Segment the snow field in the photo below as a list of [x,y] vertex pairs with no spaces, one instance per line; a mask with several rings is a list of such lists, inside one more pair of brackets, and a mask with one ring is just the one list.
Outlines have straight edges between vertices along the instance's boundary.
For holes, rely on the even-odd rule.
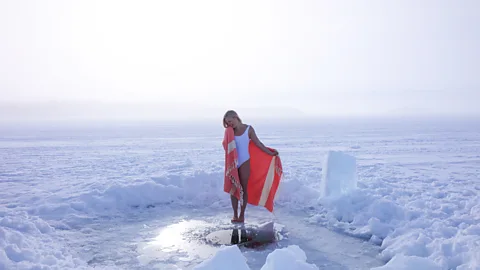
[[[333,135],[311,136],[312,132],[306,128],[304,138],[293,135],[287,138],[271,136],[269,145],[279,148],[285,169],[285,177],[277,195],[276,207],[307,214],[304,219],[314,226],[321,226],[380,245],[382,249],[380,256],[387,264],[379,269],[413,269],[412,264],[421,269],[449,269],[472,270],[480,269],[480,171],[477,166],[480,162],[480,132],[462,127],[435,127],[420,131],[404,127],[393,131],[372,129],[350,136]],[[229,211],[228,195],[222,191],[223,176],[219,139],[189,138],[151,139],[120,138],[92,139],[70,139],[39,141],[7,138],[0,141],[0,223],[0,269],[89,269],[89,265],[64,242],[62,231],[81,229],[86,230],[93,220],[111,219],[148,207],[174,207],[178,209],[210,208]],[[353,174],[354,163],[356,168],[356,188],[352,188],[355,181],[343,181]],[[193,148],[202,159],[195,159],[188,152]],[[325,179],[340,179],[325,186]],[[351,157],[343,162],[338,157]],[[350,182],[351,187],[343,190],[338,187],[347,187]]]

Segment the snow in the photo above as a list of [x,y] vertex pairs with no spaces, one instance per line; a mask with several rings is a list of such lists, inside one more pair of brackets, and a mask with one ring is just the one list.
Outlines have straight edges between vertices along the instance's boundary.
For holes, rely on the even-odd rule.
[[296,245],[292,245],[281,249],[277,249],[267,256],[266,264],[260,270],[287,270],[291,269],[304,270],[317,270],[319,269],[316,265],[310,264],[306,262],[307,258],[305,252],[301,248]]
[[325,163],[323,167],[321,185],[321,194],[323,197],[332,196],[338,196],[342,194],[348,193],[356,188],[357,183],[356,164],[356,159],[352,156],[340,151],[329,151],[325,159]]
[[[269,254],[267,257],[265,265],[260,270],[288,270],[292,269],[301,270],[318,270],[319,268],[312,264],[306,262],[307,258],[305,253],[298,245],[291,245],[285,248],[277,249]],[[224,246],[211,258],[194,267],[195,270],[219,270],[223,269],[242,270],[250,270],[250,269],[246,262],[246,258],[242,254],[238,246],[234,245],[235,246]]]
[[440,266],[427,259],[422,257],[412,256],[407,256],[400,254],[395,256],[384,266],[371,269],[374,270],[437,270],[442,269]]
[[[278,269],[278,265],[309,269],[443,269],[480,270],[480,169],[480,124],[471,120],[466,122],[415,121],[313,124],[255,124],[257,132],[266,145],[280,150],[285,175],[277,196],[274,215],[254,207],[247,208],[247,219],[261,224],[273,220],[284,224],[283,239],[278,244],[256,251],[233,247],[208,247],[199,240],[210,231],[226,227],[231,216],[229,197],[222,190],[223,178],[222,127],[208,126],[193,127],[149,125],[90,127],[0,127],[0,269],[190,269],[210,266],[220,267],[227,260],[244,269]],[[177,235],[168,245],[158,239],[166,235]]]
[[194,267],[195,270],[221,270],[225,269],[240,270],[248,270],[250,269],[246,262],[245,258],[242,254],[238,246],[234,245],[235,246],[224,246],[211,258]]
[[61,268],[80,268],[86,264],[77,258],[73,257],[69,250],[51,236],[53,229],[41,219],[24,215],[12,217],[4,217],[0,219],[0,269],[29,269],[37,267],[53,266],[54,265]]

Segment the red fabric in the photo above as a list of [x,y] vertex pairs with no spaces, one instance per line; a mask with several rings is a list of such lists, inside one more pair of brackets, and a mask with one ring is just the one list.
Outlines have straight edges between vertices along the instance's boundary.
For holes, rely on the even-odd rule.
[[[271,212],[273,212],[275,195],[277,191],[283,174],[283,170],[280,156],[271,156],[264,152],[251,141],[250,141],[249,145],[250,161],[251,167],[247,190],[248,190],[248,203],[257,206],[263,206]],[[267,181],[267,177],[270,166],[273,166],[273,180],[270,188],[266,187]],[[265,186],[268,196],[265,202],[261,202],[261,197]],[[274,149],[270,148],[268,149],[272,150]],[[272,159],[274,160],[272,165]]]
[[[250,141],[249,145],[250,161],[250,175],[247,188],[248,192],[248,203],[252,205],[265,207],[268,211],[273,212],[275,196],[279,186],[283,173],[281,160],[279,156],[271,156],[267,154]],[[228,154],[228,144],[234,141],[234,135],[233,128],[226,128],[223,144],[225,151],[225,168],[224,191],[236,197],[242,204],[243,191],[241,187],[237,169],[236,166],[238,162],[238,156],[236,147]],[[268,178],[269,169],[272,173]],[[262,199],[262,193],[265,193],[263,200]]]
[[[243,190],[241,186],[240,180],[237,167],[238,161],[238,152],[237,154],[234,138],[234,133],[233,128],[229,127],[225,131],[223,143],[222,142],[225,152],[225,162],[224,185],[224,191],[235,197],[243,204]],[[228,151],[229,143],[231,147],[235,147],[232,151]]]

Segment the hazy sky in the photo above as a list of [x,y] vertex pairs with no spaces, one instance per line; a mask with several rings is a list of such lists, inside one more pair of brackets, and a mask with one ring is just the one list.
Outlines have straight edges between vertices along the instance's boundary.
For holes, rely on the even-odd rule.
[[[63,104],[89,104],[93,102],[167,103],[175,102],[176,114],[198,113],[204,108],[210,108],[209,113],[223,113],[226,108],[287,107],[318,115],[356,115],[398,113],[480,113],[480,1],[413,0],[331,1],[150,1],[32,1],[0,0],[0,102],[4,108],[2,114],[19,110],[19,103],[39,103],[53,101]],[[12,106],[18,106],[17,110],[8,111]]]

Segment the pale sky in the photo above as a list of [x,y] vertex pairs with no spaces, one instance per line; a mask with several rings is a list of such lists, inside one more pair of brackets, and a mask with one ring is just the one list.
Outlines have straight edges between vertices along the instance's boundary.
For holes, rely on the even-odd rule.
[[65,0],[49,1],[0,0],[0,102],[2,118],[12,117],[27,106],[36,110],[53,110],[50,101],[61,107],[97,105],[108,103],[129,115],[128,109],[119,104],[158,104],[164,108],[175,107],[175,115],[194,116],[201,112],[223,115],[225,109],[274,108],[275,112],[301,112],[307,115],[378,115],[411,113],[480,114],[480,1],[415,0],[327,1],[225,1],[105,1],[95,0],[69,1]]

